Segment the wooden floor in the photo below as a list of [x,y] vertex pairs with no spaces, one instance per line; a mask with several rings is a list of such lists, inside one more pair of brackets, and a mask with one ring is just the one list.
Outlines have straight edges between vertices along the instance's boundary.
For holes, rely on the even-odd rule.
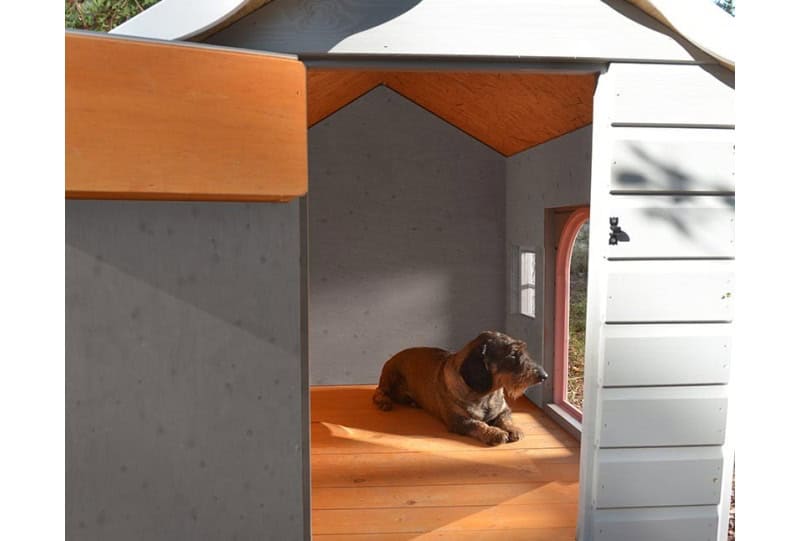
[[527,434],[522,441],[491,448],[471,439],[448,433],[441,423],[421,410],[400,406],[389,412],[378,411],[370,400],[375,386],[311,387],[312,533],[316,541],[494,540],[515,541],[574,541],[577,518],[579,460],[579,443],[523,397],[513,405],[515,423]]

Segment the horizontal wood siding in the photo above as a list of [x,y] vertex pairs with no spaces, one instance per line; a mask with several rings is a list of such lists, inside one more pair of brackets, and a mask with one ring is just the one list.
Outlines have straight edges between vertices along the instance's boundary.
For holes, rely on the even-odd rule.
[[[583,483],[589,509],[578,538],[582,541],[685,540],[722,541],[725,537],[731,467],[727,425],[730,366],[735,292],[734,267],[734,92],[731,73],[696,66],[613,64],[599,82],[594,129],[590,270],[589,302],[587,306],[587,367],[596,362],[596,373],[587,370],[585,403],[597,413],[595,419],[584,419],[584,435],[594,446],[582,454]],[[618,217],[618,225],[630,240],[609,245],[610,217]]]
[[614,64],[614,74],[616,90],[611,121],[615,124],[678,126],[733,126],[735,121],[734,102],[733,75],[722,67],[708,67],[673,65]]
[[593,537],[594,541],[713,541],[716,536],[718,515],[716,506],[697,506],[695,507],[677,507],[663,508],[599,510],[597,514]]
[[603,393],[601,408],[603,427],[600,438],[600,445],[604,447],[636,447],[680,445],[721,445],[724,441],[727,406],[727,386],[691,386],[687,387],[655,387],[607,389]]
[[607,322],[649,322],[730,321],[733,316],[733,296],[734,274],[733,261],[691,261],[611,261],[608,266]]
[[613,142],[611,159],[611,191],[617,193],[646,192],[688,192],[721,193],[734,191],[734,130],[671,128],[619,128],[616,132],[619,138]]
[[682,447],[639,449],[600,449],[598,456],[597,485],[597,508],[709,505],[718,504],[720,497],[722,470],[722,454],[720,446],[708,447]]
[[697,384],[723,384],[729,381],[732,334],[732,324],[667,324],[663,325],[607,325],[604,330],[605,360],[603,383],[606,387],[623,386],[680,385]]
[[285,201],[308,192],[305,66],[298,59],[193,45],[127,39],[98,34],[66,33],[66,196],[71,198],[256,201]]
[[618,224],[630,239],[614,245],[607,245],[607,253],[610,258],[692,258],[734,257],[734,202],[731,196],[649,196],[614,196],[608,214],[618,218]]

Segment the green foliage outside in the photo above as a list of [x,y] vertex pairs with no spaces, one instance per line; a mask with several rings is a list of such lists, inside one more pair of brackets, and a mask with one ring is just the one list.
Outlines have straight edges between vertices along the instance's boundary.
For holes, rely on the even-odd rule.
[[122,23],[136,15],[145,9],[157,3],[160,0],[65,0],[65,24],[66,28],[107,32]]
[[579,409],[583,408],[583,390],[585,347],[586,313],[587,286],[588,280],[588,244],[589,222],[587,221],[580,229],[575,241],[570,266],[570,283],[568,375],[567,390],[567,401]]

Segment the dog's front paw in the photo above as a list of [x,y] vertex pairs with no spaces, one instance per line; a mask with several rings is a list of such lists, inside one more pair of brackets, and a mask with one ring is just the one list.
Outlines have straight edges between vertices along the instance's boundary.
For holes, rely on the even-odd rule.
[[524,438],[524,433],[520,430],[516,428],[513,428],[508,431],[508,441],[509,443],[518,441]]
[[509,434],[501,429],[494,427],[490,427],[484,434],[483,440],[486,444],[491,446],[495,446],[509,442]]

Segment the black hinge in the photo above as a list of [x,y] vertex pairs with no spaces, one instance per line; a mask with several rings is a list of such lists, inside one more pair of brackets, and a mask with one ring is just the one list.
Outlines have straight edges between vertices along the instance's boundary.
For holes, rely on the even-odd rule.
[[609,221],[611,230],[609,238],[609,245],[615,245],[619,242],[626,242],[630,241],[630,237],[627,233],[623,231],[619,225],[619,217],[610,217]]

